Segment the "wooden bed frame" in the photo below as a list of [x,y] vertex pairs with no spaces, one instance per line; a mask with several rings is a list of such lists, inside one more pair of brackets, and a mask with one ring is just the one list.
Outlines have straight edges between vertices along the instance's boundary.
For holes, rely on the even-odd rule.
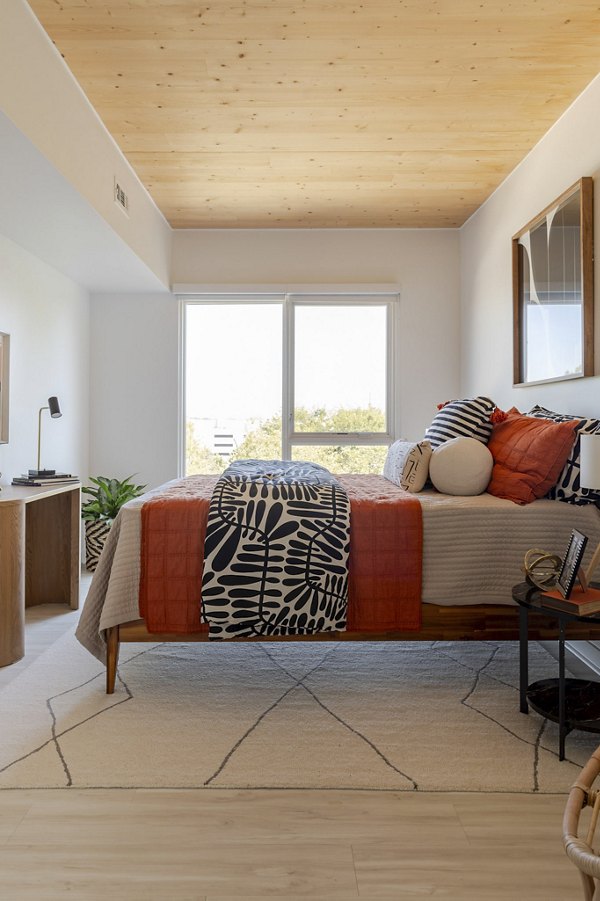
[[[232,639],[227,641],[418,641],[517,640],[519,636],[519,609],[517,605],[440,605],[422,603],[422,628],[417,631],[369,632],[325,632],[302,636],[272,636]],[[184,643],[209,641],[208,633],[202,632],[182,634],[176,633],[149,633],[143,619],[114,626],[107,630],[106,683],[106,694],[114,694],[120,642],[173,642]],[[529,640],[558,640],[558,627],[556,618],[538,614],[529,621]],[[600,636],[594,624],[572,622],[567,624],[567,638],[573,640],[596,639]]]

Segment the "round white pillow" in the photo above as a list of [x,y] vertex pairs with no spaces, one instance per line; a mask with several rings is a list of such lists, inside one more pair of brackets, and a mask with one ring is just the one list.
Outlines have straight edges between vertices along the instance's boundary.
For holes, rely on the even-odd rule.
[[462,496],[478,495],[485,491],[490,480],[494,461],[490,450],[479,440],[468,437],[457,437],[443,443],[434,449],[430,461],[429,476],[436,489],[441,493]]

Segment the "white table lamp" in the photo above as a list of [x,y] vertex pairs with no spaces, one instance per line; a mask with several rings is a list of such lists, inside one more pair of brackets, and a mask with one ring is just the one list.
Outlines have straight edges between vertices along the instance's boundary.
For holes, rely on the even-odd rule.
[[[594,490],[600,492],[600,434],[585,434],[580,436],[580,446],[581,450],[580,459],[580,487]],[[595,569],[600,562],[600,542],[585,573],[588,584],[591,580]]]

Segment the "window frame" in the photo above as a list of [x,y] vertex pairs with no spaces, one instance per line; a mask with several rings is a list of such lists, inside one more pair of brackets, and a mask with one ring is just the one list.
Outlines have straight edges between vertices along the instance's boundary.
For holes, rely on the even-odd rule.
[[[397,412],[397,400],[399,396],[398,376],[399,334],[399,294],[393,291],[359,290],[312,291],[271,293],[267,290],[248,293],[222,293],[215,291],[197,292],[178,296],[180,310],[179,423],[179,475],[185,474],[186,386],[185,382],[186,362],[186,312],[189,306],[227,303],[246,304],[280,304],[282,308],[282,430],[281,441],[282,459],[292,459],[292,448],[302,446],[388,446],[398,438],[399,419]],[[386,308],[386,432],[298,432],[293,430],[295,357],[295,311],[299,306],[382,306]]]
[[[335,294],[287,294],[284,309],[284,338],[283,361],[284,367],[282,409],[282,449],[285,459],[291,459],[293,446],[361,446],[390,445],[395,439],[396,432],[395,415],[395,319],[396,302],[393,295],[360,294],[335,292]],[[295,310],[302,306],[382,306],[386,308],[386,432],[298,432],[294,430],[295,386]]]

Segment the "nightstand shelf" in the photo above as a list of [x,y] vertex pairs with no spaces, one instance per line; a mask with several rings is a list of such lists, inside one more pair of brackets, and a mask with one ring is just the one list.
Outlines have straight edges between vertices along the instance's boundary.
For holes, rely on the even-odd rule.
[[[574,729],[580,729],[600,734],[600,683],[592,681],[572,678],[564,678],[565,694],[565,728],[567,734]],[[560,723],[559,696],[559,678],[551,678],[538,681],[529,685],[527,689],[527,700],[529,707],[552,722]]]

